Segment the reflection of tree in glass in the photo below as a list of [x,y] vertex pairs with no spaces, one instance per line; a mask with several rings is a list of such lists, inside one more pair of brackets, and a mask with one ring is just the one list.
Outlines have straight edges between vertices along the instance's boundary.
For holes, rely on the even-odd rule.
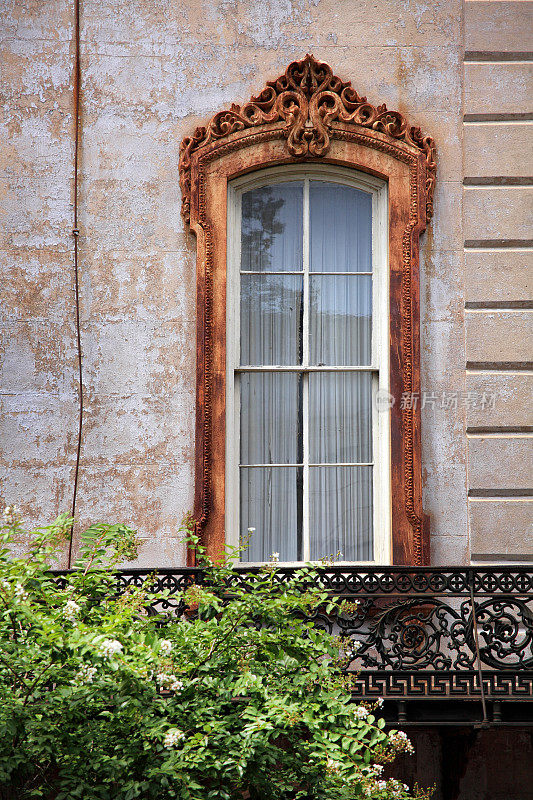
[[249,191],[244,194],[242,200],[242,228],[241,241],[242,269],[267,269],[272,266],[272,245],[277,235],[282,235],[286,227],[279,217],[279,212],[285,204],[284,198],[280,197],[278,192],[274,192],[272,187],[262,187],[261,189]]

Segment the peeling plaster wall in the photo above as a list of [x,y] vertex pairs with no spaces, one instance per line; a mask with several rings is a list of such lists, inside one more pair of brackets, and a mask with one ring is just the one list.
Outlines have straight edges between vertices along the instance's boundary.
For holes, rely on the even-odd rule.
[[[80,280],[85,399],[83,444],[77,504],[80,525],[102,518],[132,522],[147,539],[139,564],[178,565],[185,556],[175,537],[180,520],[193,503],[195,328],[194,240],[185,231],[179,215],[178,151],[181,138],[226,104],[245,101],[292,61],[311,51],[374,103],[384,102],[437,139],[439,162],[434,221],[422,240],[422,386],[430,392],[465,391],[465,363],[462,171],[463,18],[461,0],[215,0],[81,0],[82,95],[80,193]],[[0,0],[4,76],[2,90],[2,295],[1,438],[2,500],[18,503],[30,521],[43,522],[71,506],[78,410],[73,279],[72,205],[73,145],[72,141],[73,5],[68,0]],[[432,519],[432,562],[461,564],[469,561],[465,408],[454,411],[423,409],[425,506]]]

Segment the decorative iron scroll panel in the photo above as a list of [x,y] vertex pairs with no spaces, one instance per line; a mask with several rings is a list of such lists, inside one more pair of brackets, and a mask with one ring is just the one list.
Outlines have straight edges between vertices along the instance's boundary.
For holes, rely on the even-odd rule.
[[[338,616],[318,612],[313,618],[315,624],[359,645],[349,669],[358,673],[354,694],[367,697],[416,698],[479,698],[483,692],[488,699],[533,699],[533,572],[524,568],[445,568],[383,567],[378,569],[332,566],[319,569],[315,580],[330,594],[359,602],[355,612]],[[184,608],[179,596],[191,583],[205,584],[206,576],[201,569],[183,568],[170,570],[123,570],[117,576],[117,588],[120,593],[133,585],[140,585],[152,574],[156,591],[169,590],[165,606],[179,614]],[[293,568],[278,568],[274,575],[281,584],[295,573]],[[258,568],[235,568],[233,584],[241,582],[243,575],[256,572]],[[477,648],[474,620],[477,624]],[[58,582],[63,573],[56,572]]]

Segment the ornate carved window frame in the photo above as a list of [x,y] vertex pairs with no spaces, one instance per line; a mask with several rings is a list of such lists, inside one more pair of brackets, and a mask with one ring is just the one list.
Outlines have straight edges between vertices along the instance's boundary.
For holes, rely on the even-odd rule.
[[284,74],[245,104],[217,113],[205,127],[200,127],[181,143],[179,168],[183,218],[197,236],[197,386],[195,518],[198,531],[210,554],[216,557],[225,541],[225,420],[227,204],[229,182],[244,173],[285,164],[322,163],[338,165],[373,174],[389,183],[390,386],[394,403],[391,409],[391,506],[393,563],[399,565],[425,565],[429,563],[429,524],[422,507],[421,432],[419,404],[401,402],[402,396],[416,397],[420,391],[419,238],[431,216],[436,172],[435,141],[407,123],[402,114],[369,104],[351,86],[334,75],[331,67],[308,55],[301,61],[291,63]]

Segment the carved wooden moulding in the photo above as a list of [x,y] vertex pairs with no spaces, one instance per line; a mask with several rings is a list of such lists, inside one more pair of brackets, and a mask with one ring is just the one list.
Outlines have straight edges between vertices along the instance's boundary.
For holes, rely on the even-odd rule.
[[402,395],[415,398],[420,391],[419,238],[432,214],[436,169],[435,141],[408,123],[400,113],[371,105],[348,83],[335,76],[330,66],[308,55],[301,61],[291,63],[284,74],[244,105],[218,112],[205,127],[199,127],[181,143],[179,167],[183,218],[197,235],[197,387],[195,520],[210,555],[216,555],[223,546],[225,535],[226,269],[226,240],[228,181],[245,173],[283,164],[327,163],[355,169],[381,177],[388,185],[389,224],[388,239],[390,306],[389,335],[390,340],[391,442],[391,506],[393,563],[422,566],[429,563],[429,528],[422,507],[420,412],[417,402],[401,403]]

